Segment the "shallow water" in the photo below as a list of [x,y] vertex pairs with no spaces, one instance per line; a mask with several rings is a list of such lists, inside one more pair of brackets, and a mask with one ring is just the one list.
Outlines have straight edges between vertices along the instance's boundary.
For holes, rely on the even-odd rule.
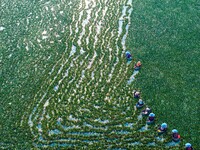
[[170,142],[169,142],[165,145],[168,147],[172,147],[177,146],[181,143],[180,142],[176,142],[172,141]]
[[0,27],[0,31],[2,31],[6,29],[5,27],[1,26]]
[[[132,0],[124,1],[95,0],[91,1],[85,0],[66,2],[62,0],[57,2],[49,1],[26,2],[14,1],[21,9],[13,9],[13,14],[15,14],[29,4],[31,9],[27,9],[26,15],[13,21],[14,27],[11,29],[3,24],[0,26],[1,36],[5,33],[11,36],[8,32],[12,33],[14,38],[13,43],[13,48],[8,46],[9,52],[5,52],[6,59],[8,58],[15,67],[11,66],[13,73],[22,76],[17,82],[18,88],[23,87],[22,92],[30,91],[33,95],[30,96],[24,93],[23,97],[19,94],[16,98],[22,100],[27,99],[31,99],[29,104],[26,104],[26,109],[23,115],[20,123],[21,127],[25,127],[30,126],[27,130],[31,132],[32,136],[36,142],[33,144],[36,148],[73,147],[77,141],[87,144],[100,143],[105,137],[105,146],[109,142],[120,145],[119,139],[123,141],[130,141],[129,146],[142,145],[142,141],[134,141],[134,132],[141,132],[133,130],[143,118],[133,106],[135,103],[130,92],[134,89],[130,85],[134,80],[139,71],[134,71],[130,78],[127,74],[133,70],[127,69],[133,67],[133,61],[126,63],[124,54],[127,46],[127,39],[129,35],[131,24],[131,15],[134,8],[132,5]],[[12,85],[14,78],[8,76],[3,86],[8,84]],[[23,81],[32,81],[34,87],[27,88],[32,84]],[[13,102],[9,102],[9,108],[14,107]],[[143,126],[141,130],[146,131],[147,127]],[[17,60],[16,55],[21,55]],[[133,138],[126,138],[132,135]],[[130,46],[128,50],[132,51]],[[11,88],[11,94],[14,88]],[[22,63],[26,64],[25,68]],[[9,18],[15,18],[14,16]]]
[[127,82],[128,85],[129,83],[129,85],[135,80],[135,76],[140,72],[138,71],[134,71],[130,78]]

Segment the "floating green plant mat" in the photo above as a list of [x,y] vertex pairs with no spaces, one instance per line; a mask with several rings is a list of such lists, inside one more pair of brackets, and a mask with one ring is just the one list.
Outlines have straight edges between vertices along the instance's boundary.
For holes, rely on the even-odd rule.
[[[140,87],[135,79],[141,80],[143,72],[146,68],[139,70],[134,70],[135,59],[138,58],[135,54],[139,55],[136,45],[127,42],[127,38],[131,39],[129,35],[133,35],[132,28],[134,18],[133,14],[137,1],[127,0],[56,0],[52,1],[2,0],[1,4],[0,32],[1,48],[0,61],[2,67],[1,74],[1,79],[2,83],[1,87],[0,130],[0,149],[28,149],[32,148],[47,149],[82,149],[86,148],[91,149],[97,148],[102,149],[170,149],[179,149],[184,146],[186,140],[183,138],[180,143],[173,143],[170,132],[160,136],[157,133],[157,125],[165,120],[157,121],[161,118],[159,116],[156,120],[154,124],[146,125],[147,116],[141,116],[142,109],[136,109],[135,105],[139,99],[133,98],[133,90]],[[145,103],[156,110],[152,103],[148,102],[147,92],[142,88],[142,97]],[[124,54],[128,49],[132,55],[133,58],[128,63]],[[144,84],[148,86],[148,82]]]

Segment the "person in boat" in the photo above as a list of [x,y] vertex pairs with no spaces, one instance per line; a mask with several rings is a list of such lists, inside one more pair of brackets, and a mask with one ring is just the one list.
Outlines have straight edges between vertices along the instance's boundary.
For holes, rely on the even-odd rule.
[[159,135],[165,133],[167,130],[167,124],[166,123],[162,123],[160,127],[158,129],[158,133]]
[[151,113],[151,109],[147,106],[142,112],[142,115],[145,116],[149,115]]
[[190,143],[186,143],[185,145],[185,149],[188,150],[193,150],[192,145]]
[[141,61],[139,61],[135,64],[134,68],[136,71],[140,70],[142,63],[141,65]]
[[133,94],[134,98],[140,98],[140,92],[138,91],[134,91]]
[[153,123],[155,119],[155,114],[154,113],[150,113],[148,119],[147,118],[147,123],[148,125]]
[[142,108],[144,105],[144,103],[142,99],[138,99],[140,100],[136,103],[136,108]]
[[131,61],[132,60],[132,56],[130,52],[128,50],[126,53],[126,57],[127,61]]
[[179,142],[180,140],[180,135],[178,134],[178,130],[174,129],[172,131],[172,140],[175,142]]

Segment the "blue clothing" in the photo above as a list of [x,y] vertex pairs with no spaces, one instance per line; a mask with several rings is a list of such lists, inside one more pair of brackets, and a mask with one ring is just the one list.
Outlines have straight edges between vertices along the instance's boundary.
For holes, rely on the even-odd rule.
[[140,67],[134,67],[136,68],[133,70],[138,71],[140,70]]
[[185,145],[186,149],[187,147],[191,147],[193,146],[189,143],[186,143]]
[[132,60],[132,56],[131,56],[130,52],[126,52],[126,57],[127,61],[131,61]]
[[178,130],[174,129],[173,128],[172,133],[178,133]]
[[131,54],[129,53],[127,53],[126,56],[127,58],[131,58]]
[[167,124],[166,123],[162,123],[161,126],[163,128],[167,128]]
[[136,105],[137,108],[139,108],[143,107],[144,103],[140,104],[139,101]]

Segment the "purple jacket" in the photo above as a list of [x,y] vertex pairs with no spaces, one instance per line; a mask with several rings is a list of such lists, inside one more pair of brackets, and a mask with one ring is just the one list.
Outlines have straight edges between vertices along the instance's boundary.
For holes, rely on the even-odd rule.
[[149,117],[149,121],[154,121],[154,117]]
[[179,134],[177,133],[173,133],[172,137],[176,139],[179,138]]
[[131,54],[126,54],[127,59],[128,58],[131,58]]
[[193,150],[193,148],[192,147],[188,147],[188,148],[185,149],[187,150]]
[[164,132],[167,131],[167,128],[161,129],[161,127],[159,127],[159,131],[160,130]]

